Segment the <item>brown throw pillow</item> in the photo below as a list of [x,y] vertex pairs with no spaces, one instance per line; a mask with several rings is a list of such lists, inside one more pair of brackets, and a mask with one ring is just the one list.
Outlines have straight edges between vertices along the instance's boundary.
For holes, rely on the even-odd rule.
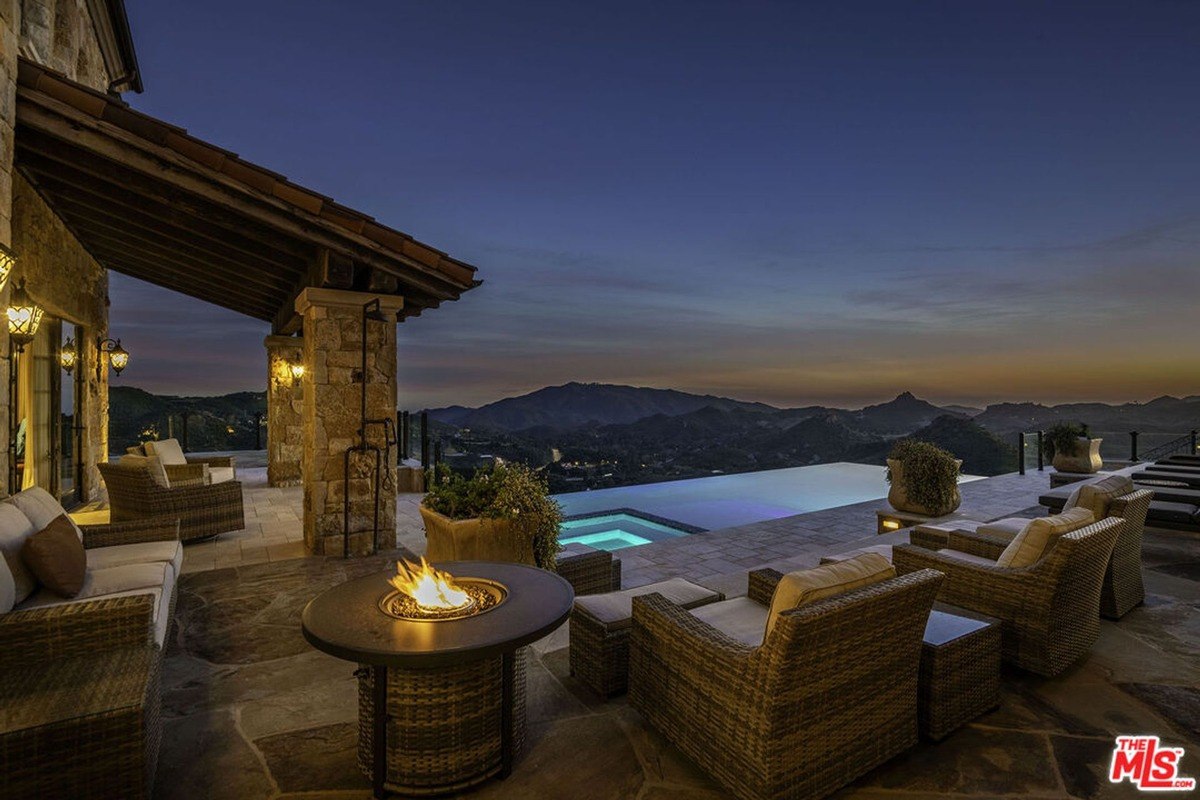
[[67,515],[60,515],[50,522],[45,528],[29,537],[24,544],[21,551],[22,559],[41,584],[64,598],[74,598],[83,587],[86,574],[86,551]]

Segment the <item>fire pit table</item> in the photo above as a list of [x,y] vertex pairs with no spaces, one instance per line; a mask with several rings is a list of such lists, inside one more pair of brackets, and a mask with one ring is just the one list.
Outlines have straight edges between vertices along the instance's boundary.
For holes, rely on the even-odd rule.
[[384,798],[388,792],[410,795],[444,794],[472,787],[494,777],[507,777],[522,746],[525,728],[525,664],[528,645],[558,628],[568,618],[574,595],[570,583],[550,572],[521,564],[462,561],[434,565],[470,597],[455,608],[435,610],[418,605],[396,588],[394,573],[381,573],[349,581],[326,591],[309,602],[302,614],[302,633],[312,646],[333,656],[359,663],[359,767],[372,778],[375,798]]

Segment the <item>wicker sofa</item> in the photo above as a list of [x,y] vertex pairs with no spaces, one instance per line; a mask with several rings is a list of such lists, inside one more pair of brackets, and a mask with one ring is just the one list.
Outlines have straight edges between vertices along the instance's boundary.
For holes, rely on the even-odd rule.
[[[758,647],[733,638],[655,593],[634,598],[629,680],[631,705],[666,737],[738,798],[822,798],[918,742],[917,691],[922,637],[942,576],[924,569],[783,613],[765,641]],[[768,608],[781,573],[762,569],[750,574],[747,602]]]
[[937,599],[1000,619],[1002,623],[1002,652],[1005,660],[1027,670],[1047,676],[1060,674],[1090,650],[1098,635],[1102,585],[1109,560],[1124,523],[1121,518],[1109,517],[1059,537],[1054,545],[1031,567],[1003,568],[982,562],[998,558],[1007,544],[957,532],[949,534],[949,549],[978,558],[972,562],[909,544],[897,544],[893,549],[893,563],[900,575],[934,568],[946,575]]
[[245,527],[242,486],[238,481],[227,481],[219,483],[164,487],[157,484],[144,466],[102,463],[98,466],[107,488],[112,522],[121,522],[158,517],[171,517],[180,521],[180,539],[184,542],[213,537],[225,532],[240,530]]
[[151,797],[161,736],[160,678],[162,654],[171,619],[182,556],[176,519],[160,519],[81,527],[89,571],[80,598],[47,597],[40,591],[0,617],[0,669],[6,677],[0,691],[0,797],[143,798]]

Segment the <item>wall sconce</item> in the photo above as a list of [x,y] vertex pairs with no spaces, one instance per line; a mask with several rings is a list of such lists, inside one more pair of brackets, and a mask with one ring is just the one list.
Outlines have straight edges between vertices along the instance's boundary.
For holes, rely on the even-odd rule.
[[60,364],[62,368],[68,375],[72,374],[78,360],[78,353],[74,338],[68,338],[60,350]]
[[14,253],[6,247],[0,244],[0,291],[2,291],[6,284],[13,268],[16,262],[16,257]]
[[121,339],[97,337],[97,344],[101,357],[98,361],[97,370],[99,376],[105,354],[108,356],[108,362],[115,374],[119,376],[129,361],[129,354],[121,345]]
[[302,379],[305,372],[305,368],[303,364],[298,362],[294,362],[289,365],[289,369],[292,379],[294,385]]
[[44,313],[43,309],[31,300],[25,288],[25,280],[22,279],[13,290],[7,310],[8,327],[11,339],[16,348],[17,352],[23,352],[25,346],[31,343],[35,337]]

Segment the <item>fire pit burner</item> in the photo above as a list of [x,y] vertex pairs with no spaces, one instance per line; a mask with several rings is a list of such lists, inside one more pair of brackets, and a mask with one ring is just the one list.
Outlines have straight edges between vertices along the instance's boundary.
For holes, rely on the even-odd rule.
[[468,577],[455,577],[454,586],[469,596],[466,604],[454,607],[426,607],[419,604],[413,596],[399,590],[394,590],[386,594],[380,599],[379,606],[384,613],[394,618],[411,621],[449,621],[482,614],[499,606],[507,598],[507,591],[502,584],[490,580]]

